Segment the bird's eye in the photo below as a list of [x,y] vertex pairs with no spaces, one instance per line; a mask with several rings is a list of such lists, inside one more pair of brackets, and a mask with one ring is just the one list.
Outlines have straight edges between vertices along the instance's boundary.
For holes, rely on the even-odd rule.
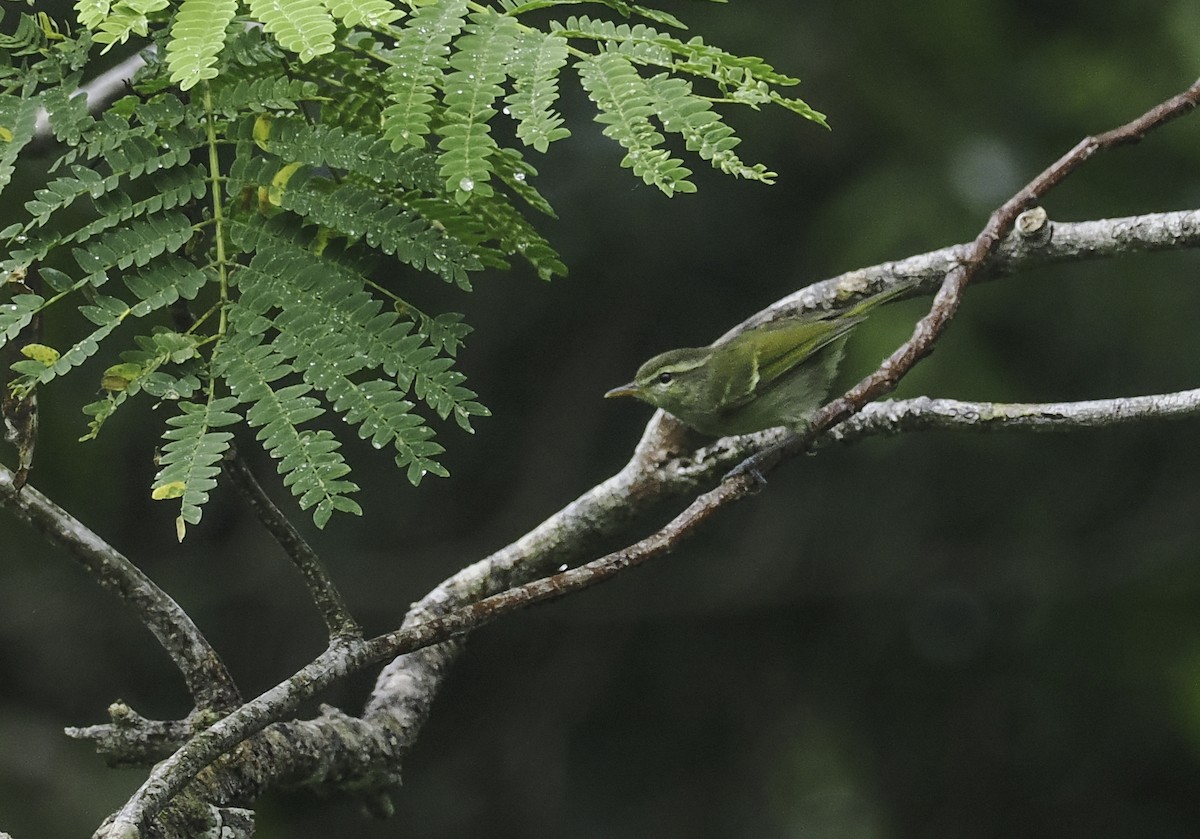
[[658,377],[658,381],[662,384],[669,384],[672,380],[672,374],[669,372],[662,372]]

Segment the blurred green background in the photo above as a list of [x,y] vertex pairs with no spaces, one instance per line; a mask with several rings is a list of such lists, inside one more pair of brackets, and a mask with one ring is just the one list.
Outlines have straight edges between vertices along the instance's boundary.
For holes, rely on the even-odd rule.
[[[473,637],[408,763],[392,821],[370,821],[350,799],[277,794],[259,806],[260,837],[759,837],[977,839],[988,837],[1194,837],[1200,834],[1200,455],[1195,421],[1068,435],[909,435],[826,452],[780,469],[766,492],[728,512],[669,559],[578,596],[508,618]],[[494,415],[471,437],[444,427],[451,478],[414,489],[367,445],[349,445],[367,517],[339,519],[312,537],[370,631],[387,630],[431,585],[518,536],[624,463],[649,411],[599,398],[657,350],[706,342],[770,301],[822,277],[971,238],[994,206],[1085,134],[1113,127],[1190,84],[1200,70],[1200,6],[1193,2],[935,0],[914,4],[742,0],[730,4],[666,3],[710,42],[765,58],[804,81],[797,93],[830,117],[831,133],[782,112],[733,114],[747,156],[781,173],[774,188],[698,173],[699,195],[668,200],[616,167],[622,153],[601,136],[572,80],[564,84],[574,137],[534,163],[561,219],[544,226],[570,266],[571,277],[546,286],[526,272],[480,277],[471,296],[413,276],[410,296],[422,307],[463,310],[475,328],[461,363]],[[98,722],[118,696],[149,717],[187,713],[182,683],[148,635],[61,553],[0,515],[0,828],[18,837],[83,836],[137,787],[144,773],[107,770],[87,746],[64,739],[63,726]],[[1147,393],[1197,386],[1200,256],[1182,253],[1038,270],[972,289],[946,340],[904,385],[901,394],[1037,401]],[[93,398],[84,374],[43,394],[43,435],[32,481],[119,547],[183,603],[219,648],[248,695],[275,683],[321,649],[321,626],[284,559],[227,490],[219,492],[182,548],[174,544],[173,509],[148,500],[158,415],[119,416],[96,444],[80,445],[81,405]],[[1086,165],[1046,203],[1052,219],[1075,220],[1200,206],[1200,115]],[[924,301],[890,306],[853,340],[846,375],[861,374],[906,336]],[[354,713],[372,684],[367,675],[322,698]],[[271,463],[255,458],[278,497]]]

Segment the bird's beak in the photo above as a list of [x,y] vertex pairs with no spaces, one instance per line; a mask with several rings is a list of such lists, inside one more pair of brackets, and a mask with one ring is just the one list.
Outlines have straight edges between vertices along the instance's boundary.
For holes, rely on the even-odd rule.
[[641,390],[635,382],[631,382],[608,391],[603,395],[606,399],[622,397],[637,397],[641,395]]

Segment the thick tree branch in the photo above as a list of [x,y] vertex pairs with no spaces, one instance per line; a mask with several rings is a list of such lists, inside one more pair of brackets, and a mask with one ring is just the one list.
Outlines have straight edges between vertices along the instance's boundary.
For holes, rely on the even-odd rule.
[[231,677],[219,656],[183,609],[130,561],[84,525],[29,484],[19,490],[14,486],[14,473],[0,465],[0,505],[72,555],[101,587],[115,593],[152,633],[177,666],[198,709],[226,710],[240,704],[241,699]]
[[[930,314],[918,325],[913,337],[873,374],[823,411],[822,423],[814,425],[814,434],[830,428],[894,386],[899,377],[927,352],[954,313],[967,281],[980,270],[1003,273],[1026,261],[1080,259],[1118,251],[1196,246],[1199,219],[1196,212],[1121,220],[1111,225],[1057,225],[1049,232],[1035,222],[1000,244],[1021,211],[1033,205],[1067,174],[1098,149],[1139,138],[1150,129],[1192,109],[1200,95],[1200,81],[1184,93],[1152,109],[1142,117],[1114,132],[1085,140],[994,213],[979,237],[972,243],[837,277],[800,291],[739,326],[740,330],[799,308],[824,307],[896,282],[942,283]],[[648,426],[638,450],[668,456],[639,459],[637,454],[622,473],[569,505],[527,537],[454,576],[413,607],[407,621],[450,608],[469,592],[483,592],[546,572],[573,544],[588,543],[619,528],[623,514],[607,522],[602,511],[615,507],[627,514],[629,506],[645,506],[646,500],[662,497],[678,475],[695,475],[692,465],[723,469],[728,458],[741,456],[746,438],[725,439],[698,451],[681,472],[673,470],[671,452],[687,451],[680,425],[658,411]],[[392,718],[387,724],[413,742],[428,712],[434,696],[457,647],[446,644],[397,658],[382,671],[366,711],[369,719]],[[559,534],[550,551],[540,551],[534,534]],[[755,443],[780,440],[778,430],[755,436]],[[781,459],[790,453],[776,444],[767,449]],[[653,476],[637,476],[638,466],[654,468]],[[746,472],[728,479],[740,485],[746,480]],[[808,446],[802,440],[792,453]]]
[[[554,568],[577,561],[592,545],[616,533],[656,503],[694,492],[749,455],[784,438],[781,430],[718,440],[696,449],[694,436],[661,412],[650,422],[629,463],[616,475],[586,493],[514,543],[450,578],[411,608],[402,629],[376,639],[336,644],[300,673],[246,705],[193,740],[159,768],[111,828],[129,829],[157,810],[197,775],[196,799],[227,801],[251,797],[292,776],[346,783],[358,789],[384,789],[396,782],[399,763],[413,744],[464,635],[503,614],[602,582],[626,567],[665,554],[715,510],[755,489],[754,480],[729,482],[700,497],[664,530],[643,542],[580,567],[545,577]],[[923,399],[873,404],[825,434],[822,440],[845,441],[924,428],[1086,427],[1194,412],[1199,395],[1192,393],[1052,405],[1015,406]],[[1098,222],[1054,225],[1054,236],[1035,247],[1012,236],[1000,252],[1007,255],[996,271],[1011,271],[1027,263],[1200,245],[1200,212],[1191,211]],[[288,723],[285,748],[271,723],[351,672],[389,658],[362,719],[326,715],[317,721]],[[936,265],[954,263],[961,245],[859,271],[818,283],[769,308],[818,306],[876,282],[912,282]],[[202,768],[240,741],[250,755],[267,746],[248,737],[266,731],[271,761],[248,759],[218,770]],[[370,744],[347,756],[330,745],[340,741]],[[337,721],[343,727],[332,737],[328,727]]]
[[[646,507],[696,491],[748,455],[782,439],[781,430],[716,441],[687,455],[674,454],[694,449],[689,433],[661,413],[651,422],[632,459],[621,472],[584,494],[518,541],[453,575],[411,608],[406,626],[543,575],[581,558],[601,540],[642,516]],[[985,271],[985,277],[1005,275],[1032,265],[1200,247],[1200,209],[1085,222],[1050,222],[1004,239]],[[855,295],[897,284],[930,288],[958,262],[968,245],[959,244],[893,262],[863,268],[812,284],[769,306],[736,328],[742,329],[802,310],[844,304]],[[395,725],[401,733],[419,729],[458,646],[452,642],[397,658],[381,674],[365,716],[377,724]],[[142,734],[117,723],[72,730],[76,736],[97,740],[100,752],[126,764],[147,751]],[[911,411],[912,402],[882,404],[905,407],[903,427],[886,428],[886,418],[869,407],[866,415],[835,427],[830,437],[840,439],[861,422],[871,422],[884,433],[927,426],[927,413]],[[160,736],[163,730],[178,731],[176,724],[154,723],[149,734],[174,748],[177,740]],[[292,548],[289,532],[283,530],[277,535],[290,557],[304,548]],[[267,516],[268,528],[274,530],[280,518]]]

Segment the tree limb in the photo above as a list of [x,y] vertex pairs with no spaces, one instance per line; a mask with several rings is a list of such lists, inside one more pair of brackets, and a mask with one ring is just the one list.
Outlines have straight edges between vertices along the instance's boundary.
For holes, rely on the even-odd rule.
[[230,449],[223,464],[225,471],[244,500],[265,528],[275,539],[299,573],[314,603],[320,611],[330,638],[361,636],[361,631],[339,590],[318,556],[299,531],[271,500],[236,449]]
[[1008,403],[974,402],[923,397],[906,400],[876,402],[829,431],[819,443],[834,442],[849,443],[865,437],[914,431],[943,430],[989,431],[1007,429],[1053,432],[1109,428],[1152,420],[1186,418],[1200,415],[1200,388],[1172,393],[1059,403]]
[[130,561],[83,524],[30,485],[18,490],[14,485],[14,473],[0,465],[0,505],[54,543],[67,550],[101,587],[116,594],[151,632],[179,669],[198,709],[226,710],[238,706],[241,700],[233,681],[219,656],[183,609]]
[[[1006,236],[981,270],[977,281],[995,279],[1033,266],[1112,258],[1118,256],[1200,247],[1200,210],[1182,210],[1127,217],[1077,222],[1061,222],[1042,218],[1040,225]],[[807,286],[773,303],[733,328],[723,338],[770,321],[795,315],[811,309],[828,309],[848,305],[854,297],[871,294],[892,286],[909,285],[916,291],[933,292],[949,272],[966,258],[971,243],[961,243],[903,259],[851,271]],[[1032,210],[1028,217],[1037,219]]]
[[[754,480],[728,481],[701,496],[663,530],[625,550],[547,577],[553,569],[577,561],[593,544],[620,531],[656,503],[695,492],[752,453],[781,441],[786,433],[778,429],[718,440],[697,448],[695,435],[660,411],[648,425],[629,463],[617,474],[587,492],[514,543],[453,575],[410,609],[401,630],[367,641],[348,640],[334,645],[295,676],[253,700],[190,741],[156,770],[102,836],[123,836],[163,806],[191,780],[199,777],[198,799],[224,801],[233,788],[239,797],[250,797],[304,769],[312,779],[340,777],[350,788],[382,790],[397,781],[399,764],[417,736],[464,635],[501,615],[593,585],[628,567],[665,554],[714,511],[756,489]],[[843,442],[925,428],[1087,427],[1197,412],[1200,390],[1179,394],[1077,403],[1011,406],[926,399],[876,403],[826,433],[822,440]],[[1190,211],[1100,222],[1055,225],[1053,238],[1036,249],[1010,238],[1005,244],[1007,259],[994,270],[1012,271],[1028,262],[1104,256],[1116,249],[1136,251],[1200,245],[1200,212]],[[342,716],[337,736],[330,736],[328,713],[319,721],[272,724],[332,683],[359,669],[392,657],[381,673],[361,720]],[[813,306],[863,288],[863,277],[906,283],[933,264],[954,262],[961,245],[855,272],[813,285],[769,308]],[[248,756],[266,747],[252,735],[271,736],[270,761],[247,759],[215,772],[203,768],[241,741]],[[371,760],[355,760],[332,746],[339,742],[372,742]],[[280,725],[287,729],[286,748],[278,741]],[[351,762],[359,774],[347,776]]]

